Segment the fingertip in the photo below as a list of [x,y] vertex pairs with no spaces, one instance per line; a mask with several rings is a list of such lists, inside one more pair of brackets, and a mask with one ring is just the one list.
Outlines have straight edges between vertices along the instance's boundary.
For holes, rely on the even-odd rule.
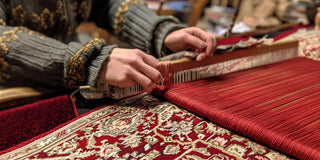
[[160,79],[159,77],[155,82],[156,84],[160,84],[163,80],[163,79],[162,75]]
[[145,89],[146,92],[151,93],[154,87],[154,85],[152,85],[146,88]]
[[155,75],[151,77],[148,78],[151,78],[152,82],[156,84],[160,84],[162,82],[163,78],[163,77],[160,71],[159,70],[155,70]]
[[207,56],[211,56],[212,50],[212,48],[207,48],[205,53]]
[[205,53],[202,53],[198,55],[196,60],[199,61],[200,61],[204,60],[206,56]]
[[211,47],[207,47],[206,51],[206,55],[211,56],[213,55],[216,49],[216,47],[214,46],[209,46]]

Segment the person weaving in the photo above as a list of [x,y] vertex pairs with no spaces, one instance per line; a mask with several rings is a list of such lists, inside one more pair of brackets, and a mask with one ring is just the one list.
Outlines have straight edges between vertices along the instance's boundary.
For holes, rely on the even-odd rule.
[[[48,84],[52,86],[61,86],[73,89],[83,85],[96,86],[98,81],[120,87],[132,86],[137,83],[141,84],[146,91],[150,92],[154,84],[161,82],[162,77],[157,68],[160,62],[156,59],[165,55],[166,50],[176,52],[188,49],[201,52],[197,58],[198,62],[214,52],[216,44],[216,37],[196,27],[187,28],[172,16],[158,16],[140,0],[49,0],[45,1],[27,0],[0,0],[0,6],[0,70],[0,81],[5,82],[12,78],[23,77],[34,82]],[[115,45],[108,45],[101,39],[93,39],[82,45],[75,31],[78,25],[84,21],[90,21],[112,33],[129,43],[136,49],[129,49],[119,48]]]

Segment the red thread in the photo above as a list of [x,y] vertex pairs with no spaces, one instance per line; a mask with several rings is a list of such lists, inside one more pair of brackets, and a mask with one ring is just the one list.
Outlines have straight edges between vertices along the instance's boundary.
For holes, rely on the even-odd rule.
[[163,86],[165,90],[172,87],[173,85],[173,81],[174,75],[173,66],[171,62],[169,61],[161,61],[159,65],[159,70],[163,77]]
[[216,77],[195,81],[185,83],[177,84],[165,92],[158,92],[159,89],[154,91],[170,101],[214,122],[236,132],[246,136],[277,150],[300,159],[319,159],[320,155],[320,103],[319,99],[320,95],[320,63],[304,58],[297,58],[295,59],[238,72]]

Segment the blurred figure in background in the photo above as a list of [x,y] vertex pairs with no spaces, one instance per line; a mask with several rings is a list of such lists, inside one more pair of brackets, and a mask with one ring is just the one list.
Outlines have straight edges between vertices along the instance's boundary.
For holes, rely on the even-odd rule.
[[[10,78],[25,81],[31,81],[58,87],[77,88],[82,85],[96,86],[100,82],[121,87],[133,86],[137,83],[141,84],[146,91],[151,91],[154,84],[161,82],[162,77],[158,70],[158,58],[174,52],[185,50],[196,50],[200,53],[196,60],[201,60],[213,53],[216,45],[216,37],[198,28],[188,28],[180,23],[177,19],[171,16],[158,16],[144,4],[143,0],[48,0],[44,1],[32,0],[0,0],[0,7],[0,82],[7,82]],[[117,45],[108,45],[101,39],[93,39],[85,43],[81,43],[75,30],[82,21],[92,21],[99,27],[105,29],[131,44],[135,49],[118,48]]]

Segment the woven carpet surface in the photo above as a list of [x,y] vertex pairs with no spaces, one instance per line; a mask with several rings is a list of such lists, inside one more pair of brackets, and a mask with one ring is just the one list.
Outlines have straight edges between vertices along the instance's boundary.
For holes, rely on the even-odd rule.
[[70,98],[67,96],[60,96],[54,98],[23,106],[18,107],[1,111],[0,112],[0,151],[8,148],[30,139],[44,132],[49,131],[57,126],[70,120],[77,117],[77,113]]
[[304,58],[297,58],[289,60],[238,72],[211,78],[173,85],[173,88],[164,91],[160,89],[157,93],[174,103],[185,108],[190,111],[208,119],[237,133],[244,135],[270,147],[300,159],[320,159],[320,103],[319,99],[320,95],[320,62]]
[[148,94],[143,93],[136,96],[120,101],[115,104],[101,107],[77,118],[55,129],[55,131],[47,134],[43,134],[26,145],[19,145],[14,147],[15,149],[5,154],[0,155],[0,159],[43,159],[47,158],[52,159],[144,159],[259,159],[263,160],[272,159],[289,159],[288,157],[231,132],[217,125],[199,117],[171,103]]

